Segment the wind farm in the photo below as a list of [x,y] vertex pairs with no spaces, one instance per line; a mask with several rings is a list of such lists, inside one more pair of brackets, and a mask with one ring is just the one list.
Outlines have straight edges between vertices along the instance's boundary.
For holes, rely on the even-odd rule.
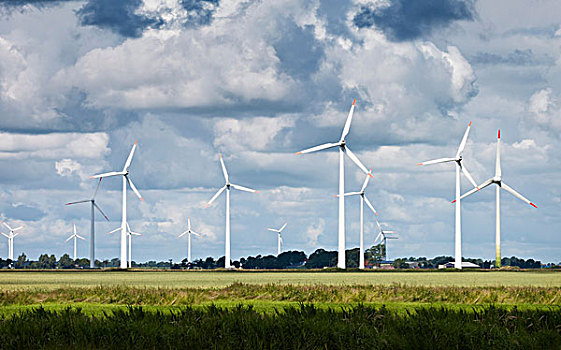
[[407,0],[361,1],[76,0],[70,1],[22,0],[0,2],[0,349],[561,349],[561,160],[561,1]]

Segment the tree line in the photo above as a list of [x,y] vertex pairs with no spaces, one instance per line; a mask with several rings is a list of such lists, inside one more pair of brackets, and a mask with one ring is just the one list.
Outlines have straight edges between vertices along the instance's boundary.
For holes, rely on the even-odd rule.
[[[277,256],[271,255],[262,256],[262,255],[243,257],[231,263],[233,267],[247,269],[315,269],[337,267],[337,252],[324,250],[320,248],[308,256],[302,251],[290,251],[284,252]],[[375,246],[365,251],[365,264],[367,268],[377,267],[435,269],[442,265],[455,260],[450,256],[438,256],[431,259],[424,257],[418,257],[398,258],[392,261],[385,261],[385,249],[379,246]],[[89,259],[83,258],[72,260],[68,254],[63,255],[57,260],[55,255],[41,254],[36,261],[29,260],[24,252],[14,261],[0,259],[0,268],[35,269],[60,269],[89,268]],[[224,267],[224,256],[215,260],[212,256],[205,259],[197,259],[190,263],[185,259],[179,262],[173,262],[172,258],[167,261],[149,261],[141,263],[132,262],[132,267],[137,268],[203,269],[214,269]],[[514,257],[500,259],[502,266],[509,266],[523,268],[542,268],[542,263],[538,260],[530,259],[526,260]],[[346,267],[351,268],[357,268],[359,260],[359,248],[346,250]],[[99,268],[118,268],[120,264],[120,259],[95,260],[95,266]],[[463,260],[477,264],[482,268],[491,268],[494,264],[494,260],[488,260],[465,258]],[[547,267],[561,266],[560,265],[548,264]]]

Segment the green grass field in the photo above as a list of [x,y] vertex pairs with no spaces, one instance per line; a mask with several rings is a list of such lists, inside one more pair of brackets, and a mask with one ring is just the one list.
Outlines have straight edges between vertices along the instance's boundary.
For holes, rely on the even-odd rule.
[[124,271],[88,272],[76,271],[36,272],[2,271],[0,275],[0,290],[54,289],[64,287],[128,286],[137,287],[183,288],[224,288],[234,283],[255,284],[332,285],[339,286],[348,285],[380,285],[403,284],[411,286],[461,286],[465,287],[510,286],[561,287],[561,272],[524,271],[520,272],[509,271],[479,272],[324,272],[231,272],[179,271],[175,272],[157,271]]
[[365,348],[410,348],[416,346],[422,337],[425,348],[469,348],[473,347],[526,348],[557,348],[561,342],[561,272],[546,271],[440,272],[328,272],[152,271],[0,271],[0,343],[9,348],[34,347],[111,348],[169,347],[214,348]]

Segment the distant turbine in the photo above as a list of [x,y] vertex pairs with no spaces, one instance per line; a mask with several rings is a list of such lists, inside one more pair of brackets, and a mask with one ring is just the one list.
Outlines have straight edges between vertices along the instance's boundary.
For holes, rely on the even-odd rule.
[[187,230],[178,236],[177,238],[179,238],[185,235],[186,233],[188,236],[188,263],[190,263],[192,262],[191,255],[191,235],[194,235],[200,237],[202,235],[196,232],[192,231],[191,226],[190,218],[188,218],[188,223]]
[[466,130],[455,157],[451,158],[444,158],[418,163],[418,165],[426,165],[449,162],[455,162],[456,166],[456,178],[455,191],[456,195],[455,220],[455,262],[454,266],[457,270],[462,268],[462,260],[461,237],[461,223],[460,200],[460,169],[477,190],[479,190],[475,182],[470,174],[462,163],[462,154],[465,147],[471,126],[471,121]]
[[345,221],[344,198],[344,154],[346,153],[351,159],[365,174],[369,173],[365,167],[356,156],[348,147],[345,139],[349,132],[356,101],[355,99],[352,105],[347,118],[340,140],[334,143],[328,143],[306,149],[296,153],[298,155],[327,149],[335,147],[339,147],[339,198],[338,221],[338,258],[337,267],[343,269],[346,267],[345,246]]
[[[495,266],[499,269],[501,266],[501,233],[500,226],[501,228],[500,219],[500,188],[502,188],[510,193],[519,199],[536,208],[536,205],[524,197],[502,181],[502,175],[500,161],[500,128],[498,132],[497,142],[496,159],[495,176],[487,180],[478,186],[482,189],[492,184],[497,185],[496,190],[496,257]],[[462,199],[476,192],[476,188],[459,197]],[[455,199],[452,203],[456,202]]]
[[72,205],[80,203],[91,202],[91,224],[90,247],[90,268],[95,268],[95,213],[94,208],[96,208],[103,216],[108,222],[109,220],[108,218],[101,209],[95,202],[95,197],[97,193],[102,179],[100,178],[97,185],[94,193],[91,199],[82,200],[68,203],[65,205]]
[[65,242],[67,242],[71,239],[73,238],[74,239],[73,244],[74,249],[73,250],[73,260],[76,261],[77,257],[77,239],[80,239],[85,240],[85,238],[77,234],[76,226],[74,222],[73,223],[73,234],[66,239]]
[[366,176],[361,189],[359,192],[353,192],[345,193],[344,196],[350,196],[359,195],[361,200],[360,201],[360,244],[359,265],[359,269],[364,269],[364,234],[363,230],[364,226],[364,219],[363,215],[364,201],[374,214],[378,216],[378,214],[371,203],[365,195],[365,190],[369,182],[371,176],[372,168]]
[[376,243],[381,237],[382,239],[379,243],[383,243],[385,251],[384,258],[387,262],[388,261],[387,246],[387,239],[398,239],[398,237],[388,236],[386,235],[389,234],[394,234],[397,232],[393,231],[383,230],[383,229],[380,223],[376,219],[376,223],[377,225],[379,230],[379,234],[377,236],[374,241],[374,245],[376,245]]
[[122,183],[123,187],[122,194],[122,221],[120,229],[121,231],[121,241],[120,264],[120,268],[127,268],[127,208],[126,204],[127,184],[128,183],[133,191],[142,202],[144,200],[129,177],[129,167],[131,163],[133,155],[137,145],[137,141],[136,140],[125,163],[122,171],[116,171],[95,175],[90,178],[100,178],[114,176],[122,176]]
[[219,155],[220,162],[225,180],[225,185],[219,189],[207,204],[207,207],[213,203],[215,199],[219,197],[224,190],[226,190],[226,212],[225,247],[225,268],[227,269],[231,268],[230,261],[230,186],[238,190],[255,193],[258,193],[258,191],[245,187],[238,185],[233,184],[229,182],[229,177],[223,160],[221,155]]
[[13,250],[14,244],[14,237],[16,237],[19,233],[18,231],[24,227],[23,225],[15,228],[11,228],[5,221],[2,221],[2,224],[9,230],[9,234],[6,234],[2,232],[0,232],[3,235],[8,238],[8,259],[12,260],[13,263],[14,258],[13,254],[14,248]]
[[[126,225],[127,229],[128,247],[128,252],[127,267],[131,268],[132,266],[132,237],[133,235],[137,236],[141,236],[141,234],[132,231],[127,221]],[[109,234],[113,233],[117,231],[121,230],[120,226],[119,228],[113,230],[107,233]]]
[[267,230],[274,232],[276,232],[278,235],[278,249],[277,256],[281,254],[281,246],[283,242],[282,237],[282,232],[285,228],[287,225],[287,223],[286,223],[279,229],[267,228]]

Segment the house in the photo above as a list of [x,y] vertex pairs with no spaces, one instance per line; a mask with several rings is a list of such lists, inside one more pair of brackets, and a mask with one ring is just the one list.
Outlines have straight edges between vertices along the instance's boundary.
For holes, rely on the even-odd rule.
[[[476,264],[470,262],[464,261],[461,262],[462,269],[467,268],[480,268],[480,266]],[[443,265],[438,265],[438,269],[454,268],[454,262],[449,262]]]

